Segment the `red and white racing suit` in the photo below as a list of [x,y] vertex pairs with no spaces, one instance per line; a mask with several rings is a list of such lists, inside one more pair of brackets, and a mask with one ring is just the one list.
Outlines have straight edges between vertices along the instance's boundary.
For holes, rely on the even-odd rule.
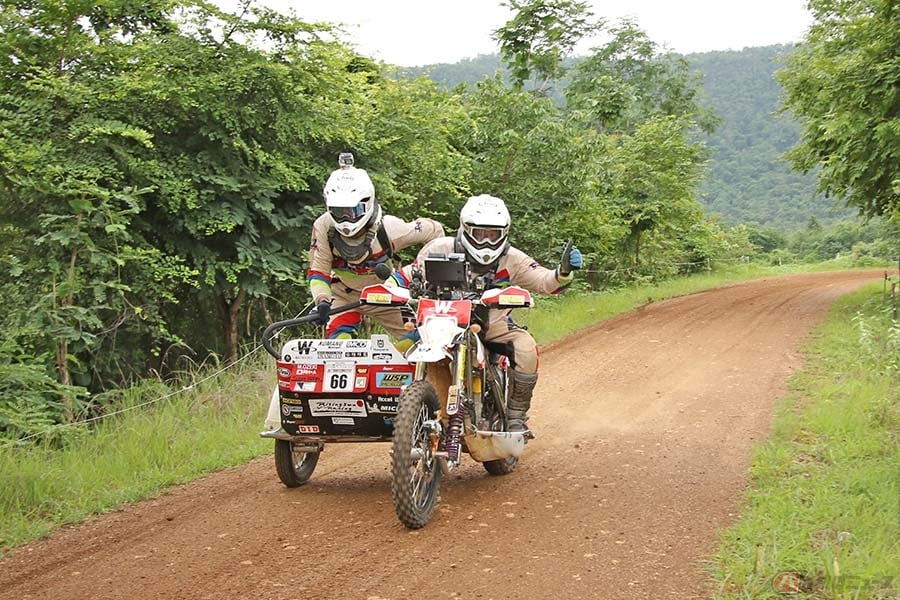
[[[333,299],[332,310],[359,300],[361,290],[366,286],[382,282],[376,274],[376,267],[389,259],[377,236],[369,240],[369,252],[363,259],[352,262],[340,255],[340,246],[333,246],[329,238],[332,220],[326,212],[315,221],[313,227],[307,276],[310,292],[315,304],[323,300]],[[357,309],[344,312],[331,318],[326,329],[326,338],[356,337],[364,314],[369,315],[381,324],[394,337],[399,338],[405,335],[400,309],[395,307],[362,306]],[[444,235],[443,227],[439,222],[426,218],[420,218],[408,223],[392,215],[383,215],[382,224],[394,251],[433,240]],[[356,247],[366,242],[365,231],[354,240],[339,240]]]

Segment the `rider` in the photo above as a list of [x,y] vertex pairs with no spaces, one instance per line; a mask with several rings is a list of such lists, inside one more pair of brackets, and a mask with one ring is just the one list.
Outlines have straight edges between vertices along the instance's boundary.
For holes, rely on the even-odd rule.
[[[411,333],[404,329],[402,312],[400,307],[378,307],[365,305],[331,316],[332,310],[359,300],[362,288],[383,281],[376,274],[376,267],[383,262],[389,264],[395,252],[409,246],[428,242],[445,235],[440,222],[426,218],[418,218],[411,222],[384,213],[376,200],[374,186],[367,172],[355,167],[352,153],[340,153],[339,168],[331,173],[323,190],[327,211],[313,222],[307,279],[319,323],[326,326],[326,337],[332,339],[357,338],[364,313],[375,320],[396,339],[401,350],[412,345]],[[274,430],[280,427],[279,401],[277,387],[272,396],[265,424],[267,429]]]
[[329,317],[332,310],[358,300],[363,287],[382,282],[375,272],[379,263],[389,263],[395,252],[409,246],[428,242],[444,235],[442,224],[432,219],[418,218],[408,223],[394,216],[385,214],[376,200],[373,183],[365,170],[354,167],[352,153],[342,153],[339,158],[340,167],[331,174],[325,186],[324,193],[327,209],[313,224],[307,279],[320,324],[326,325],[326,338],[342,338],[357,337],[363,314],[369,314],[397,339],[406,337],[410,334],[404,329],[400,308],[364,306]]
[[[509,244],[510,216],[503,199],[483,194],[468,199],[460,212],[460,227],[456,237],[445,237],[433,240],[421,249],[414,264],[392,274],[393,283],[408,288],[413,268],[422,268],[426,256],[432,253],[464,253],[470,268],[470,277],[483,279],[486,289],[516,285],[535,293],[556,294],[567,288],[574,278],[572,270],[581,268],[583,260],[579,249],[571,247],[568,257],[563,256],[560,265],[554,269],[545,268],[527,254]],[[533,336],[513,321],[509,310],[491,310],[484,337],[485,342],[507,346],[512,372],[507,410],[509,431],[527,431],[526,421],[538,373],[538,348]]]

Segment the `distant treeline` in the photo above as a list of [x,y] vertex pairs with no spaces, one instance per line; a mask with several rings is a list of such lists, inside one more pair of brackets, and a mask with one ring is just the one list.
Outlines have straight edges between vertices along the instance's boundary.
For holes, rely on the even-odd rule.
[[[791,168],[783,154],[799,141],[799,124],[789,115],[781,112],[780,100],[782,92],[773,72],[782,67],[780,59],[791,46],[774,45],[733,51],[719,51],[684,55],[690,67],[701,74],[702,100],[721,120],[713,132],[697,136],[710,149],[708,173],[701,186],[700,200],[709,213],[719,215],[726,224],[753,223],[786,231],[802,230],[812,217],[824,225],[852,217],[856,211],[841,206],[817,193],[815,173],[801,174]],[[410,76],[426,75],[447,89],[460,85],[472,84],[505,69],[497,53],[453,63],[406,69]]]

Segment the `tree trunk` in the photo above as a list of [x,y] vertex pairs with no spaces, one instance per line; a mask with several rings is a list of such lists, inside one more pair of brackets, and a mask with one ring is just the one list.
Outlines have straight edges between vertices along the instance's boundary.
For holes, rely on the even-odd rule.
[[[72,377],[68,365],[68,341],[61,336],[56,342],[56,364],[59,382],[67,387],[72,385]],[[59,299],[60,313],[64,309],[74,305],[74,296],[73,292],[75,276],[75,269],[77,262],[78,250],[74,249],[70,255],[67,276],[69,293],[64,297]],[[74,399],[69,393],[63,393],[62,398],[66,422],[72,422],[74,418]],[[56,294],[56,286],[54,282],[54,297]],[[78,222],[79,226],[81,220],[79,216]]]
[[[68,368],[68,345],[67,340],[63,339],[57,340],[56,355],[56,363],[58,374],[58,379],[61,384],[65,386],[72,386],[72,381],[71,374]],[[67,423],[72,422],[74,418],[74,413],[73,398],[68,394],[63,394],[62,399],[65,411],[65,419]]]
[[225,344],[225,354],[224,359],[226,364],[234,362],[237,358],[238,338],[238,317],[240,308],[246,296],[245,290],[240,290],[234,298],[229,300],[224,294],[220,294],[219,298],[222,309],[224,322]]
[[634,260],[633,267],[636,269],[640,267],[640,247],[642,232],[639,228],[634,234]]

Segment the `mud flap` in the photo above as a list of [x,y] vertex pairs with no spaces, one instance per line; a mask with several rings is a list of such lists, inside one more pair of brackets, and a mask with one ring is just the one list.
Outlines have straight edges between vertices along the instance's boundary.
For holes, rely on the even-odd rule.
[[273,391],[264,425],[265,431],[274,431],[281,428],[280,402],[278,386],[277,385]]

